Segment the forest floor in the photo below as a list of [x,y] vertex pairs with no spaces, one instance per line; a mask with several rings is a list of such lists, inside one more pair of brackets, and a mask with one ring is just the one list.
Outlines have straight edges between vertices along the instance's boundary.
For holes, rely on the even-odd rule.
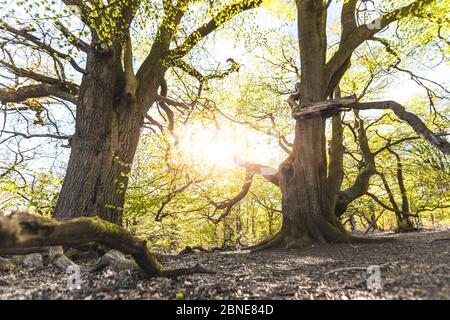
[[[440,238],[450,238],[450,228],[444,229],[423,230],[419,232],[404,234],[383,233],[377,236],[397,238],[395,242],[351,245],[347,244],[317,245],[306,247],[301,249],[253,252],[243,251],[204,253],[204,252],[165,257],[160,260],[166,268],[190,266],[196,263],[216,272],[215,274],[199,274],[174,278],[163,278],[145,279],[139,271],[129,270],[117,272],[108,269],[94,273],[87,272],[94,260],[76,261],[81,267],[81,289],[69,290],[67,286],[67,275],[52,266],[38,265],[34,267],[19,265],[14,269],[0,271],[0,299],[174,299],[178,296],[187,299],[450,299],[450,240],[430,242],[430,240]],[[378,265],[380,269],[381,289],[368,289],[367,281],[371,274],[366,269],[372,265]]]

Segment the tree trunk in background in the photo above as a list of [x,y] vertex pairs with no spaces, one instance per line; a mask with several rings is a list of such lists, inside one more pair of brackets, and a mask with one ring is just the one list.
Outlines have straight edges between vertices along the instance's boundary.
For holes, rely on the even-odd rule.
[[[325,122],[324,118],[301,119],[296,121],[294,145],[291,155],[280,166],[279,182],[282,194],[282,202],[283,220],[282,227],[272,245],[289,247],[301,245],[313,241],[325,242],[332,241],[343,241],[349,238],[331,209],[328,196]],[[297,0],[299,40],[300,49],[302,74],[300,90],[300,104],[320,101],[325,99],[324,76],[326,45],[326,9],[323,1],[309,0]]]
[[71,140],[71,152],[66,174],[53,216],[57,218],[73,218],[83,216],[98,216],[103,219],[117,224],[121,224],[126,189],[128,182],[128,175],[138,143],[143,117],[134,100],[124,93],[123,86],[123,74],[120,57],[121,48],[116,46],[106,52],[99,52],[93,49],[88,54],[86,66],[87,74],[83,77],[80,90],[80,104],[77,109],[75,133]]
[[398,213],[396,214],[397,226],[396,232],[402,233],[403,232],[408,232],[417,231],[417,229],[407,214],[410,214],[407,212],[401,212],[403,213]]
[[336,213],[337,209],[338,199],[344,175],[344,168],[343,164],[344,152],[344,143],[343,139],[344,133],[344,129],[342,123],[342,118],[341,113],[337,115],[332,117],[331,123],[332,127],[331,129],[332,133],[329,150],[329,157],[330,161],[328,169],[327,185],[328,187],[328,198],[330,206],[330,210],[335,213],[335,215],[339,217]]
[[414,225],[412,220],[409,215],[411,214],[410,209],[409,202],[403,176],[403,166],[401,158],[399,154],[392,149],[388,149],[389,152],[395,156],[397,163],[397,181],[398,183],[402,201],[401,206],[401,212],[396,212],[397,224],[397,232],[408,232],[417,231],[417,229]]

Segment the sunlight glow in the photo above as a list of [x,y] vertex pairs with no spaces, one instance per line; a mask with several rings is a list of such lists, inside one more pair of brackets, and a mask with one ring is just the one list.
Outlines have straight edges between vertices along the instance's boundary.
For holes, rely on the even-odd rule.
[[185,163],[198,166],[208,170],[211,167],[218,167],[224,169],[232,168],[237,166],[235,162],[236,158],[267,165],[278,165],[282,155],[279,150],[277,137],[266,134],[262,134],[250,129],[243,127],[224,126],[219,129],[214,127],[203,127],[199,125],[177,130],[177,136],[179,137],[178,154],[181,160]]

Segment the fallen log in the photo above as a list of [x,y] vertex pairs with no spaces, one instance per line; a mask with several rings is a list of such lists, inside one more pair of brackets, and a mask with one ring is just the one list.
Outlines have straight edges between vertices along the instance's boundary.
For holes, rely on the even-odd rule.
[[[148,249],[145,241],[131,235],[124,229],[119,226],[96,217],[83,217],[61,221],[32,215],[18,216],[0,217],[0,255],[7,251],[10,255],[16,249],[19,251],[25,248],[48,246],[54,247],[61,246],[73,246],[80,245],[91,242],[95,242],[119,251],[126,255],[131,255],[137,264],[148,277],[163,276],[171,276],[186,275],[196,273],[208,273],[211,272],[197,265],[191,268],[184,268],[172,270],[165,270],[154,256]],[[58,257],[58,248],[54,257]]]

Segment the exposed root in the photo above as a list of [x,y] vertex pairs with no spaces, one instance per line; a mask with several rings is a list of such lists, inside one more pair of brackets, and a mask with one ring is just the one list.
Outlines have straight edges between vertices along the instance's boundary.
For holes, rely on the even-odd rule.
[[[194,253],[199,251],[202,252],[210,252],[210,251],[200,246],[195,246],[193,247],[187,246],[179,252],[178,255],[189,254]],[[213,248],[211,251],[212,251],[215,249]]]
[[276,234],[274,237],[266,239],[254,245],[249,246],[242,248],[242,250],[246,250],[255,251],[259,250],[260,248],[265,246],[271,242],[278,237],[277,236]]
[[3,248],[1,249],[2,255],[7,256],[19,255],[17,256],[27,255],[33,253],[44,253],[48,252],[49,248],[50,247],[43,246],[41,247],[35,247],[15,248]]
[[[323,243],[323,242],[311,239],[307,237],[303,238],[290,238],[279,233],[277,236],[269,240],[266,240],[254,246],[245,248],[246,250],[250,250],[251,252],[255,252],[267,250],[271,250],[283,248],[284,249],[303,248],[309,245],[316,243]],[[393,238],[377,238],[359,237],[345,234],[345,236],[337,238],[333,236],[333,240],[326,239],[325,243],[347,243],[354,248],[363,247],[352,245],[356,243],[370,244],[385,243],[396,242],[397,240]]]
[[288,249],[301,248],[313,243],[313,241],[309,239],[300,239],[296,238],[294,239],[290,239],[281,235],[282,234],[278,234],[275,238],[266,243],[259,246],[252,250],[250,251],[253,252],[268,250],[283,249]]
[[353,245],[353,244],[349,242],[348,245],[351,247],[356,249],[366,247],[368,246],[368,244],[360,245]]
[[400,227],[402,228],[397,228],[395,231],[395,233],[405,233],[416,232],[420,231],[420,228],[414,227]]
[[121,253],[115,250],[111,250],[98,259],[96,263],[90,268],[90,272],[96,272],[100,271],[109,266],[113,268],[114,270],[119,271],[130,269],[137,269],[139,268],[135,261],[128,259]]
[[434,238],[436,239],[432,239],[427,242],[428,243],[430,244],[435,242],[442,241],[450,241],[450,238]]
[[373,244],[390,243],[397,242],[398,240],[394,238],[390,237],[366,237],[350,236],[349,239],[348,243],[354,243]]
[[[45,218],[36,216],[29,215],[27,216],[12,216],[0,217],[0,255],[6,251],[11,252],[25,248],[48,246],[74,246],[83,245],[87,243],[95,242],[132,256],[137,264],[148,277],[163,276],[173,276],[197,273],[210,273],[210,271],[196,265],[192,268],[169,270],[164,270],[153,254],[148,251],[146,241],[134,237],[121,227],[98,218],[92,218],[84,217],[60,221]],[[62,248],[55,248],[52,261],[53,264],[58,263],[62,268],[66,268],[73,263],[69,258],[64,259]]]
[[63,271],[67,271],[69,267],[78,266],[74,262],[65,255],[64,254],[63,247],[61,246],[53,246],[55,247],[50,247],[49,252],[49,263],[55,266],[59,269]]
[[[100,258],[90,269],[91,272],[95,272],[100,271],[107,267],[110,267],[116,271],[120,271],[132,269],[138,270],[139,267],[134,260],[128,259],[121,253],[115,250],[111,250]],[[207,269],[198,264],[190,268],[184,268],[168,270],[164,270],[161,272],[161,276],[168,277],[173,277],[196,274],[201,273],[214,274],[215,272]]]
[[90,249],[87,250],[87,251],[74,248],[69,248],[68,250],[64,252],[65,256],[73,261],[80,259],[96,259],[100,257],[108,251],[106,251],[100,254],[97,252]]

